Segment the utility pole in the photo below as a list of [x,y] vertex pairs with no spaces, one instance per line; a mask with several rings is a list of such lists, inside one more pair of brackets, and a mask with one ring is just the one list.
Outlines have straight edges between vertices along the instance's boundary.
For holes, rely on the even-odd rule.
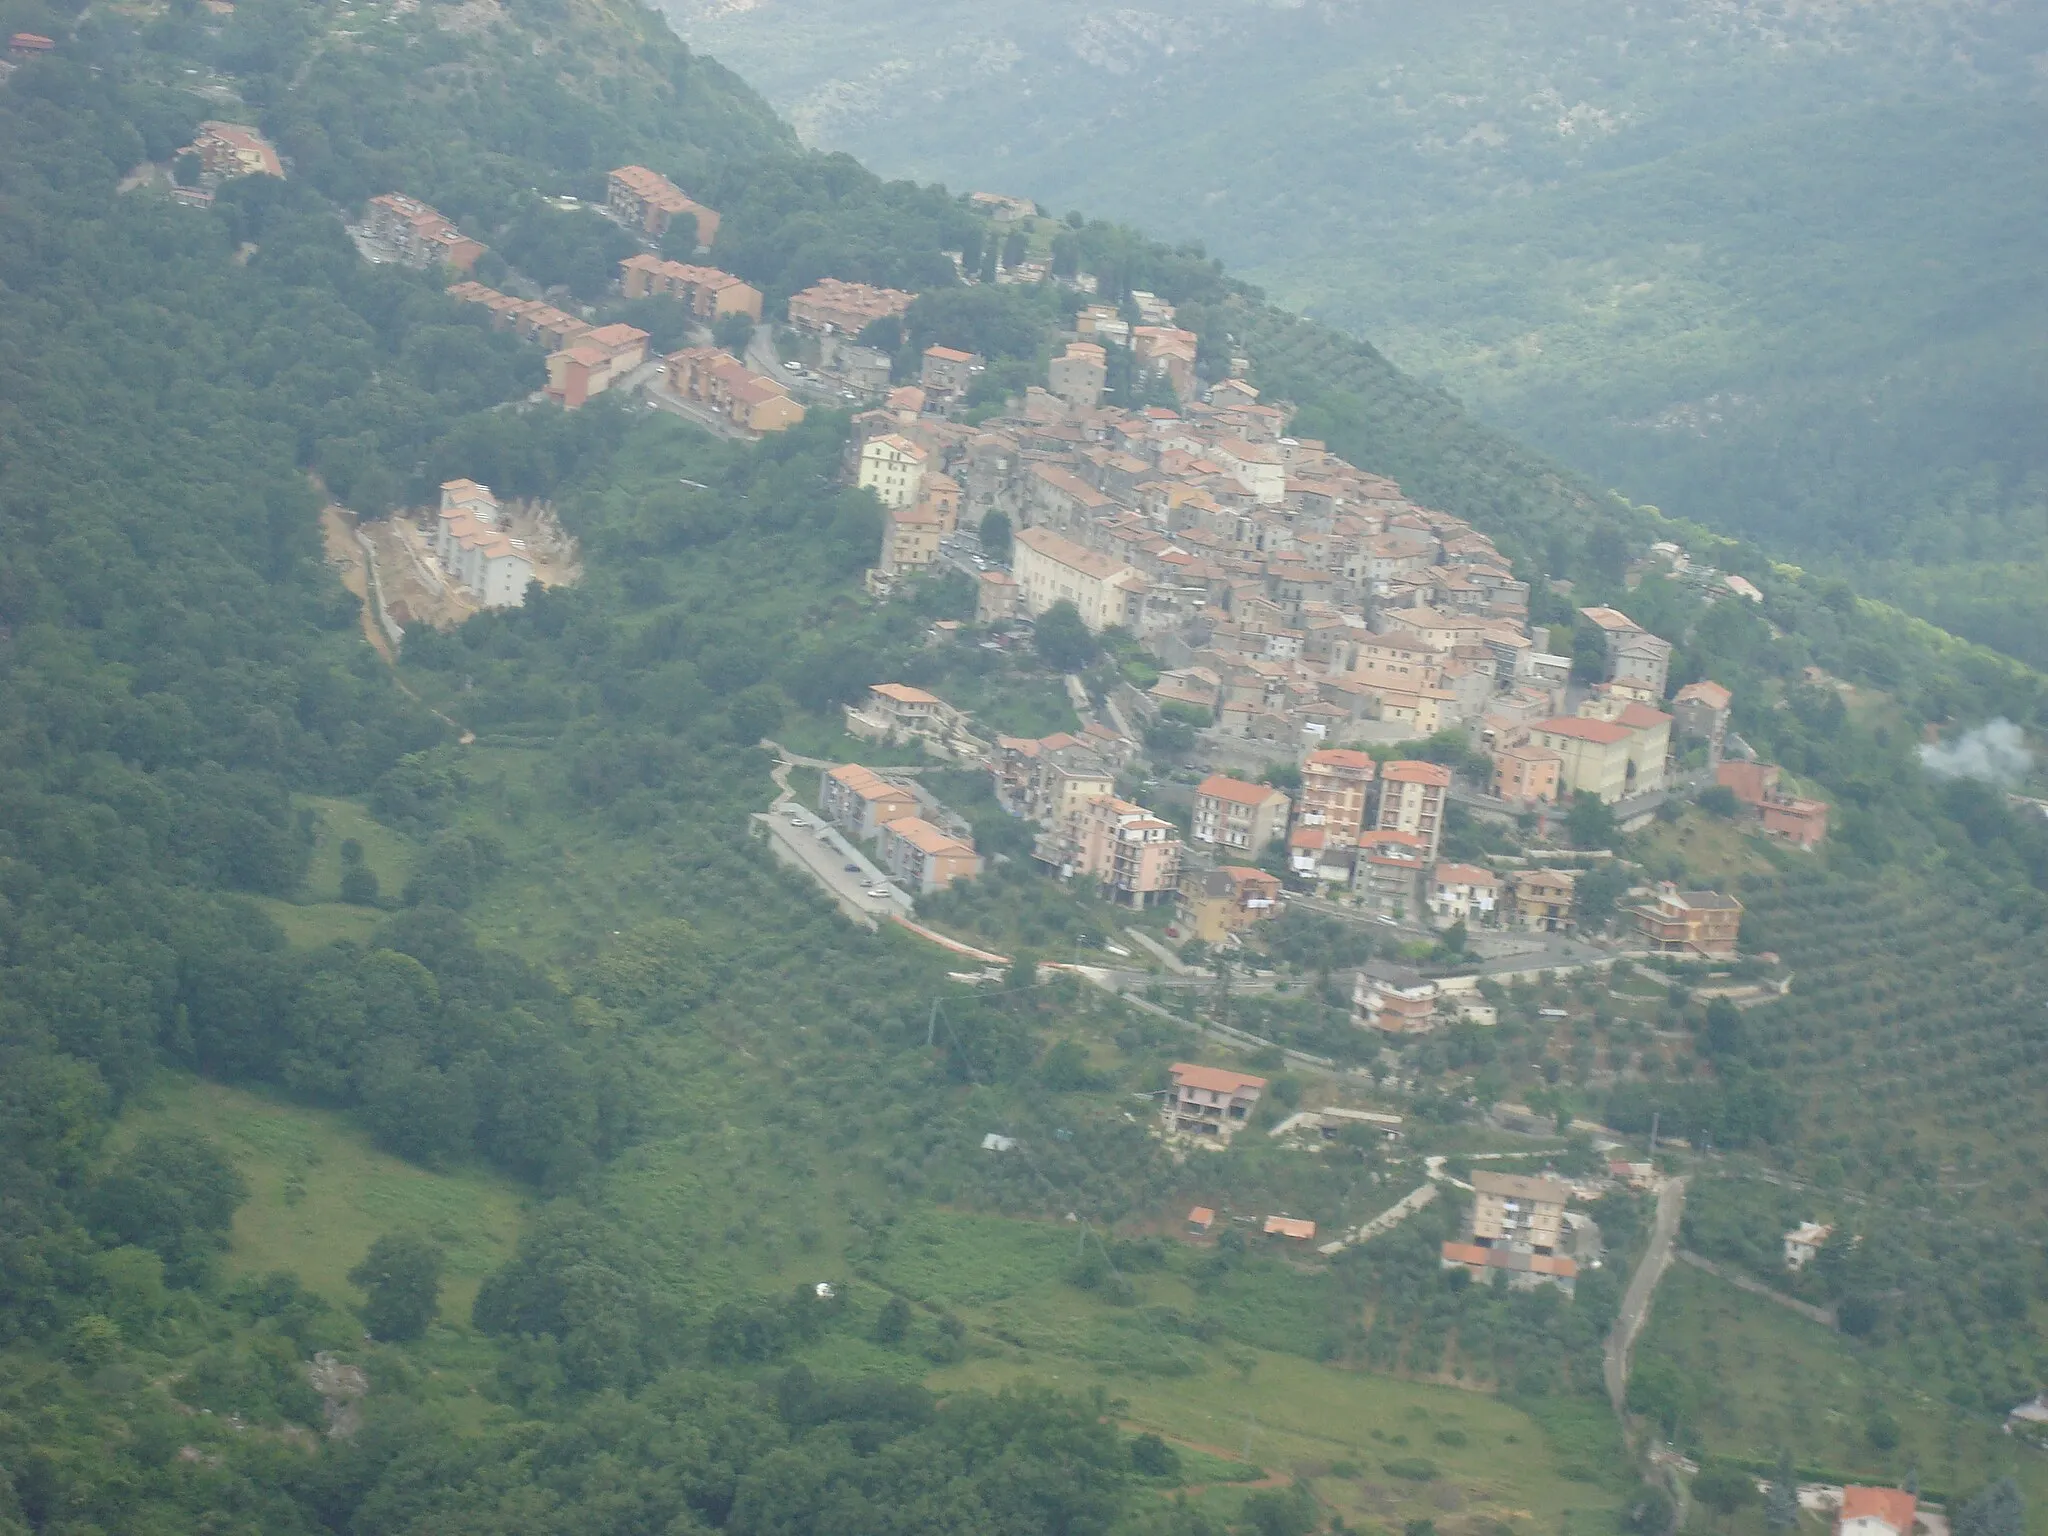
[[1660,1112],[1653,1111],[1653,1120],[1649,1143],[1649,1154],[1654,1157],[1656,1150]]
[[925,1044],[928,1050],[934,1045],[936,1017],[938,1009],[938,1000],[934,997],[928,1018],[927,1038]]

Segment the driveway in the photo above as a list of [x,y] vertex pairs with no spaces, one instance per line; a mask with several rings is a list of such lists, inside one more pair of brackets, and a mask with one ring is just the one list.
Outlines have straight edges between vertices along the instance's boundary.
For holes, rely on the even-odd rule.
[[1605,1346],[1604,1375],[1611,1403],[1626,1432],[1629,1421],[1625,1399],[1633,1346],[1649,1312],[1655,1289],[1673,1260],[1676,1238],[1684,1210],[1685,1178],[1669,1178],[1660,1190],[1652,1237],[1623,1298],[1622,1306]]

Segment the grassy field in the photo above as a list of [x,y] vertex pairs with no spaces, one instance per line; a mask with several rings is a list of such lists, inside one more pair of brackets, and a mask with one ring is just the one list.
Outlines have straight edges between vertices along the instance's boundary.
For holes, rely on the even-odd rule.
[[210,1138],[232,1159],[250,1186],[250,1199],[238,1210],[225,1266],[230,1276],[285,1270],[344,1309],[361,1299],[343,1278],[380,1234],[399,1229],[420,1229],[441,1245],[447,1255],[442,1320],[465,1324],[480,1279],[509,1256],[516,1236],[522,1197],[512,1184],[483,1172],[431,1173],[378,1150],[342,1116],[190,1077],[163,1074],[118,1125],[117,1140],[124,1143],[159,1127],[195,1130]]
[[1676,873],[1682,865],[1685,879],[1728,889],[1738,885],[1745,875],[1769,875],[1775,868],[1762,835],[1747,833],[1740,824],[1689,808],[1675,823],[1653,821],[1635,837],[1634,857],[1653,873],[1662,876]]
[[[1913,1473],[1930,1495],[1969,1494],[2006,1471],[2016,1475],[2033,1511],[2031,1530],[2048,1530],[2048,1461],[2003,1434],[1996,1420],[1964,1413],[1915,1389],[1913,1383],[1882,1373],[1848,1339],[1687,1265],[1676,1265],[1663,1281],[1637,1354],[1638,1366],[1661,1360],[1677,1367],[1698,1395],[1692,1419],[1700,1446],[1709,1453],[1772,1461],[1788,1446],[1800,1466],[1894,1486]],[[1898,1445],[1887,1452],[1873,1447],[1865,1427],[1879,1406],[1899,1425]]]
[[[1611,1530],[1614,1493],[1560,1476],[1558,1451],[1537,1420],[1495,1399],[1461,1391],[1328,1368],[1292,1356],[1260,1351],[1232,1351],[1234,1361],[1215,1360],[1199,1375],[1166,1381],[1104,1375],[1075,1362],[977,1359],[939,1370],[929,1379],[933,1388],[996,1388],[1026,1379],[1068,1390],[1106,1387],[1124,1423],[1208,1452],[1252,1463],[1269,1475],[1312,1477],[1318,1495],[1347,1520],[1398,1529],[1408,1520],[1433,1519],[1444,1530],[1485,1530],[1493,1523],[1526,1531],[1587,1532]],[[1240,1497],[1235,1490],[1215,1490],[1211,1496],[1227,1508]]]

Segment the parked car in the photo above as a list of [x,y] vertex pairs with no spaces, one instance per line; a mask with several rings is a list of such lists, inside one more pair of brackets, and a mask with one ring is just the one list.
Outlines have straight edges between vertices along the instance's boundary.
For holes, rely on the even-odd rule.
[[845,872],[857,874],[860,873],[860,867],[858,863],[849,862],[844,865]]

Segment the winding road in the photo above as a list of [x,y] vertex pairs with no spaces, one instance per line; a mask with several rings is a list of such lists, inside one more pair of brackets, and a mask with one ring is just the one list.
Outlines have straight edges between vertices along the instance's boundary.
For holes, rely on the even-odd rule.
[[1660,1190],[1651,1239],[1625,1293],[1621,1308],[1606,1343],[1604,1365],[1605,1382],[1612,1406],[1627,1436],[1629,1425],[1625,1396],[1633,1346],[1648,1315],[1656,1287],[1674,1259],[1675,1241],[1683,1214],[1686,1181],[1682,1176],[1666,1180]]

